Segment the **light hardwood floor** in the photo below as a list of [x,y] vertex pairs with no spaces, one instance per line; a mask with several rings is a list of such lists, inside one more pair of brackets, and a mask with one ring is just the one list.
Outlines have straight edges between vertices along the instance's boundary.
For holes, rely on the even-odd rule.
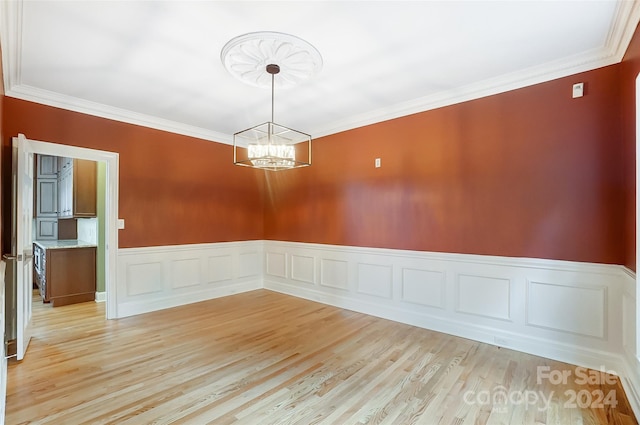
[[[35,333],[25,360],[9,366],[6,424],[10,425],[31,423],[46,424],[272,424],[593,424],[636,424],[621,386],[605,382],[613,376],[595,373],[587,376],[601,384],[579,385],[576,381],[587,372],[570,365],[263,290],[259,290],[153,313],[111,321],[104,320],[104,304],[88,303],[52,308],[38,304],[34,306]],[[572,375],[563,383],[554,385],[551,378],[539,380],[538,367],[543,367],[554,378],[564,371]],[[617,407],[612,408],[612,395],[617,399]]]

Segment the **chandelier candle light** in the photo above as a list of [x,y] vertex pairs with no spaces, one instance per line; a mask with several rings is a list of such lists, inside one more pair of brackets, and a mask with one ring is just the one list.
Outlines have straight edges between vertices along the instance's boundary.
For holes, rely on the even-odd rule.
[[290,86],[316,73],[322,65],[322,58],[315,48],[303,40],[287,34],[272,32],[249,33],[233,39],[223,47],[221,56],[223,64],[231,74],[242,81],[263,88],[269,81],[271,86],[271,121],[261,124],[234,134],[234,164],[274,171],[302,167],[311,165],[311,135],[274,123],[274,97],[276,81],[276,75],[280,74],[279,86]]

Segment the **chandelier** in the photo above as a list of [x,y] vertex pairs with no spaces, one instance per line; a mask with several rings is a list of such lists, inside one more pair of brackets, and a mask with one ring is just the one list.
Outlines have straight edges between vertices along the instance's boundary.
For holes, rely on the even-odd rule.
[[274,122],[274,108],[275,86],[284,87],[291,86],[316,73],[322,65],[321,56],[315,48],[303,40],[287,34],[272,32],[248,33],[230,40],[222,50],[221,59],[226,68],[232,75],[246,83],[260,87],[271,86],[271,120],[245,130],[233,134],[234,164],[244,166],[276,171],[307,166],[311,165],[311,138],[309,134],[292,129]]

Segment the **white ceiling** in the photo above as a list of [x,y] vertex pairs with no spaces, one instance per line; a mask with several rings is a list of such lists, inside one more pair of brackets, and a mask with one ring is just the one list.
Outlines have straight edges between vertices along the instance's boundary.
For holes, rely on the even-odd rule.
[[229,75],[220,61],[221,48],[231,39],[248,32],[274,31],[292,34],[316,46],[325,63],[317,75],[292,88],[275,91],[275,122],[318,137],[376,122],[521,87],[620,62],[640,18],[640,1],[540,1],[450,1],[116,1],[2,0],[0,37],[6,95],[72,110],[230,144],[233,133],[269,120],[271,111],[270,90],[246,85]]

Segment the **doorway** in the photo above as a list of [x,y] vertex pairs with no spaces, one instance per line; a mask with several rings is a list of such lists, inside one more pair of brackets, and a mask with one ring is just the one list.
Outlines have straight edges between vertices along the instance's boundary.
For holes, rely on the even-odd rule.
[[118,248],[117,229],[118,221],[117,217],[118,191],[118,154],[116,153],[32,140],[29,140],[35,154],[59,157],[75,158],[97,162],[104,170],[104,190],[99,196],[99,203],[102,202],[104,213],[104,250],[98,262],[104,270],[104,293],[99,296],[104,298],[106,319],[117,318],[116,288],[117,246]]
[[[87,160],[35,154],[34,190],[33,251],[34,274],[33,279],[33,310],[44,314],[55,306],[86,302],[105,301],[104,263],[105,251],[105,236],[104,231],[105,209],[106,163]],[[104,308],[100,316],[105,317]],[[50,275],[45,270],[53,270]]]

